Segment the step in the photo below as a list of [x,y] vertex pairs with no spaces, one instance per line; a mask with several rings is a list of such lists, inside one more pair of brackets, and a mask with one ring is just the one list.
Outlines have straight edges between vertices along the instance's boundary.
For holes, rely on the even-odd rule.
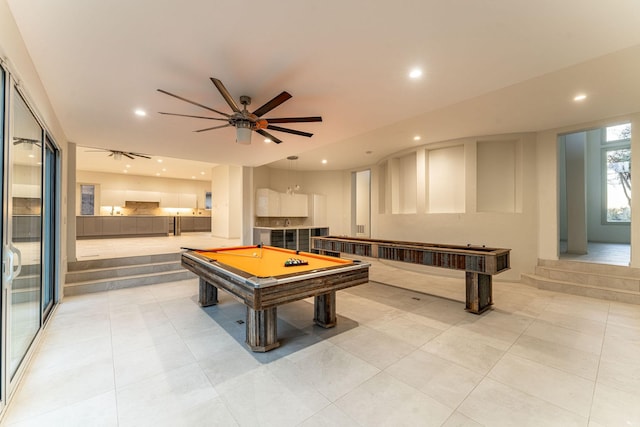
[[617,276],[631,278],[636,278],[640,279],[640,268],[635,268],[627,266],[606,264],[566,260],[552,260],[538,259],[538,266],[541,267],[558,268],[564,270],[597,274],[608,276]]
[[65,296],[77,295],[82,294],[128,288],[132,287],[192,279],[198,277],[187,269],[163,272],[158,273],[133,275],[104,280],[96,280],[71,283],[67,283],[64,288]]
[[172,261],[168,262],[160,262],[144,264],[106,267],[71,271],[66,274],[65,281],[68,284],[115,278],[136,275],[151,274],[151,273],[172,271],[181,270],[182,268],[180,261]]
[[72,262],[68,263],[67,268],[68,272],[74,271],[106,268],[128,266],[134,265],[176,261],[180,261],[181,257],[181,253],[176,253],[172,253],[145,255],[129,257],[111,258],[104,259],[84,260]]
[[543,266],[537,266],[534,273],[538,276],[554,280],[582,284],[604,288],[608,288],[640,292],[640,278],[623,275],[614,275],[609,272],[603,273],[574,270],[564,268]]
[[640,305],[640,292],[628,290],[603,287],[594,285],[584,284],[560,280],[556,280],[532,274],[521,274],[521,283],[534,286],[540,289],[589,297]]

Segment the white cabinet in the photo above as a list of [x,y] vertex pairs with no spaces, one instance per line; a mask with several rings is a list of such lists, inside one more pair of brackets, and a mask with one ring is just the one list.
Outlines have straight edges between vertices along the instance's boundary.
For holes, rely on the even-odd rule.
[[125,190],[119,190],[103,189],[101,192],[101,201],[100,206],[125,206]]
[[165,208],[178,208],[180,203],[180,201],[179,194],[175,193],[162,193],[161,196],[160,203],[160,207]]
[[256,216],[261,217],[277,217],[281,216],[281,208],[280,204],[281,198],[281,194],[271,189],[261,188],[263,189],[257,189],[256,194]]
[[197,198],[195,194],[179,194],[179,207],[182,208],[188,208],[195,209],[197,204]]
[[161,198],[161,192],[149,191],[126,190],[125,195],[125,201],[150,202],[160,202]]
[[280,193],[270,189],[263,188],[256,191],[256,200],[255,204],[257,217],[307,217],[309,213],[308,195],[304,194],[291,194]]
[[308,196],[305,194],[282,194],[280,198],[281,204],[280,216],[285,217],[308,217]]
[[13,184],[12,187],[13,192],[12,196],[20,198],[34,198],[38,199],[41,197],[40,192],[40,185],[22,184]]
[[188,208],[195,209],[197,204],[197,198],[196,194],[167,193],[161,193],[160,206],[164,208]]

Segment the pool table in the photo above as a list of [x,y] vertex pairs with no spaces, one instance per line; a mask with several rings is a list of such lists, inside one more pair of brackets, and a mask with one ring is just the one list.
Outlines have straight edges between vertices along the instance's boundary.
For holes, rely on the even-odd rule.
[[336,291],[368,282],[370,264],[363,262],[261,245],[197,250],[189,249],[181,255],[182,266],[199,276],[199,303],[202,307],[218,304],[217,289],[223,289],[246,306],[246,342],[253,352],[266,352],[279,346],[277,335],[277,306],[314,296],[314,323],[327,329],[336,325]]

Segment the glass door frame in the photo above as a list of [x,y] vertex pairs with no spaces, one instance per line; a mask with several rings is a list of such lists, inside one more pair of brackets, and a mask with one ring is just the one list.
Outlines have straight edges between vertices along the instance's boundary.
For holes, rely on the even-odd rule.
[[[0,165],[0,177],[2,177],[1,198],[3,218],[0,224],[1,251],[3,263],[3,276],[6,274],[9,267],[6,262],[5,246],[10,243],[12,222],[11,202],[7,199],[11,196],[11,161],[9,153],[11,132],[11,114],[15,114],[15,97],[20,96],[40,128],[41,132],[40,199],[41,212],[40,229],[40,289],[38,327],[28,348],[14,373],[10,376],[10,336],[9,314],[11,299],[9,294],[10,289],[3,277],[0,297],[0,413],[4,411],[26,370],[27,362],[33,355],[38,342],[42,336],[42,330],[59,301],[60,291],[60,244],[61,181],[61,160],[60,149],[31,102],[4,63],[0,60],[0,66],[4,74],[4,100],[0,99],[4,104],[3,110],[2,157]],[[45,259],[50,263],[47,270],[51,272],[52,287],[51,303],[44,307]],[[45,181],[51,175],[53,180],[51,184],[54,191],[49,210],[45,213],[44,204]],[[44,215],[54,215],[50,223],[52,227],[50,245],[45,249],[45,222],[49,219]],[[53,155],[53,176],[47,172],[45,155],[49,147]],[[44,257],[47,250],[50,256]]]

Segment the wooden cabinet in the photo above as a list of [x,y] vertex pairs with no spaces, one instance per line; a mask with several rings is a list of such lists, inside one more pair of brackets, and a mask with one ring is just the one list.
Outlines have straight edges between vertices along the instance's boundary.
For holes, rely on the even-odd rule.
[[329,236],[329,227],[283,228],[254,228],[253,240],[253,244],[261,244],[289,249],[310,252],[310,236]]
[[168,235],[169,229],[169,217],[142,216],[138,217],[130,216],[78,216],[76,219],[76,238],[101,238],[155,236]]

